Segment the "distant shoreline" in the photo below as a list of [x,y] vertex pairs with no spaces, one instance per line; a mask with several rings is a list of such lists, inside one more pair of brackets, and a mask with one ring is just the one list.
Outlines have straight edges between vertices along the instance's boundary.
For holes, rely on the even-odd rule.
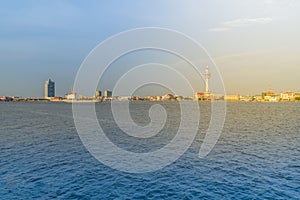
[[298,103],[300,102],[299,100],[287,101],[246,101],[220,100],[202,100],[198,101],[194,100],[159,100],[155,101],[151,100],[112,100],[108,101],[96,100],[65,100],[67,99],[57,101],[53,101],[46,99],[33,99],[27,98],[29,99],[22,99],[6,101],[0,101],[1,102],[5,103],[14,102],[39,102],[58,103],[108,103],[113,101],[114,102],[170,102],[200,102],[198,103],[204,102],[202,103],[217,102],[236,103]]

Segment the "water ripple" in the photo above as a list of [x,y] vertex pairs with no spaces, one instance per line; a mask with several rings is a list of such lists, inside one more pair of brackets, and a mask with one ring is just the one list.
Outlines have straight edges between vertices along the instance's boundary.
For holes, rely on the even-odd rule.
[[[0,105],[1,112],[10,114],[1,116],[0,123],[0,132],[1,136],[0,145],[0,199],[7,199],[300,199],[300,137],[299,133],[300,109],[300,104],[253,104],[233,103],[228,105],[228,112],[224,131],[219,141],[211,153],[203,159],[198,158],[199,148],[203,140],[206,127],[209,116],[208,112],[203,112],[200,130],[192,146],[181,158],[171,165],[159,171],[142,174],[130,174],[117,171],[104,166],[89,154],[82,144],[75,130],[70,104],[34,103],[8,103]],[[110,108],[105,104],[100,104],[95,107],[103,112],[98,112],[99,122],[106,125],[111,134],[117,135],[119,130],[103,110]],[[160,147],[166,139],[172,138],[173,130],[165,133],[161,135],[166,137],[158,141],[152,140],[152,147]],[[121,145],[126,145],[130,140],[126,138],[110,137]],[[143,151],[148,149],[144,144],[133,148],[139,148]],[[175,118],[171,118],[169,126],[177,123]],[[209,110],[205,105],[201,105],[205,111]],[[172,103],[166,105],[172,107]],[[146,109],[150,105],[145,105]]]

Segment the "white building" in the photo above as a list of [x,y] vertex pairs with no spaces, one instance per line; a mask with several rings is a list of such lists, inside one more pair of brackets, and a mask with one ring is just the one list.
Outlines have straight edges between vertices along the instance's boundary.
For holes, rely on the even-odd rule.
[[68,100],[76,100],[77,98],[77,93],[76,92],[72,92],[68,94],[66,94],[65,98]]
[[283,101],[291,101],[295,100],[295,96],[294,92],[284,92],[280,94],[280,99]]

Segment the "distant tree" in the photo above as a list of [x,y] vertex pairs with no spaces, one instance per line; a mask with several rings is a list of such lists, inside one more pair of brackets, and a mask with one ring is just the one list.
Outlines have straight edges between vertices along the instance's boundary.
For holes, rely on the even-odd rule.
[[300,101],[300,97],[297,97],[294,99]]

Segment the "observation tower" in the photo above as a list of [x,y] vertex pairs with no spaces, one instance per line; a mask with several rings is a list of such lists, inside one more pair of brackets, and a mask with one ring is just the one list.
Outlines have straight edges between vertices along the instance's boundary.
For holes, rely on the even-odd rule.
[[211,75],[209,70],[207,65],[204,75],[205,77],[205,94],[208,95],[210,94],[209,85],[209,80]]

